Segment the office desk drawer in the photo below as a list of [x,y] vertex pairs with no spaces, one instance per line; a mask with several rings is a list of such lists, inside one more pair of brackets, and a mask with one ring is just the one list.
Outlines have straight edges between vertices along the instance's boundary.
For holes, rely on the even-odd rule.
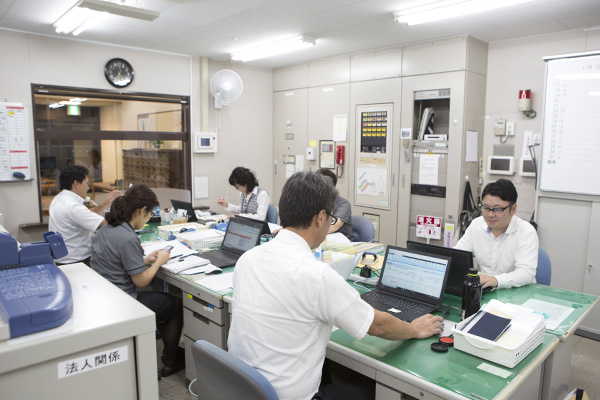
[[224,349],[226,345],[226,324],[221,325],[217,324],[209,319],[187,308],[184,308],[184,334],[194,340],[202,339],[212,343]]
[[203,299],[185,292],[183,294],[183,306],[204,317],[214,322],[219,325],[224,325],[227,318],[227,311],[220,300],[221,307],[210,302],[210,300]]

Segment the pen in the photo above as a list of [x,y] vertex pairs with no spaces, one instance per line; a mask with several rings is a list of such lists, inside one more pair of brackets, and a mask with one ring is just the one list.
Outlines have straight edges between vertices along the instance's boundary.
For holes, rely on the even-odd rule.
[[172,256],[169,258],[170,260],[176,258],[180,257],[183,255],[181,254],[173,256]]
[[483,400],[487,400],[487,398],[486,398],[474,393],[471,393],[471,396],[478,399]]
[[180,261],[185,258],[191,256],[195,255],[193,252],[192,254],[188,254],[188,255],[181,256],[179,261]]

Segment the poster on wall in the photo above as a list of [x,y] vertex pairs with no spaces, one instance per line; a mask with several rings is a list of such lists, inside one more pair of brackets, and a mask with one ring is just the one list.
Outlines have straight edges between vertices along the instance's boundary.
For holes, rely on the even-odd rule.
[[441,239],[441,217],[428,216],[422,215],[417,215],[416,228],[416,236],[419,237],[433,239]]
[[0,103],[0,181],[8,181],[31,180],[29,141],[27,134],[27,110],[21,103]]
[[387,187],[387,170],[384,168],[357,168],[357,180],[356,182],[357,194],[372,196],[385,196]]

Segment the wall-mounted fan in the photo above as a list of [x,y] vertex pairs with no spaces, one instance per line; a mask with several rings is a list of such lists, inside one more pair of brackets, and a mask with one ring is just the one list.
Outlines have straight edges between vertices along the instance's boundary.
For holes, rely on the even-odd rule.
[[243,84],[239,75],[235,72],[231,70],[219,70],[212,78],[210,82],[210,90],[215,99],[214,107],[217,109],[221,109],[223,105],[227,105],[231,102],[237,100],[241,95],[243,88]]

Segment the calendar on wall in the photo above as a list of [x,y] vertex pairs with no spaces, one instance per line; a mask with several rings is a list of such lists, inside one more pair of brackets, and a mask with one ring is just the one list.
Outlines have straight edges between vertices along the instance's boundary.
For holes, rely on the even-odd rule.
[[22,104],[16,103],[0,103],[0,181],[11,181],[32,180],[31,174],[29,141],[27,133],[27,110]]

